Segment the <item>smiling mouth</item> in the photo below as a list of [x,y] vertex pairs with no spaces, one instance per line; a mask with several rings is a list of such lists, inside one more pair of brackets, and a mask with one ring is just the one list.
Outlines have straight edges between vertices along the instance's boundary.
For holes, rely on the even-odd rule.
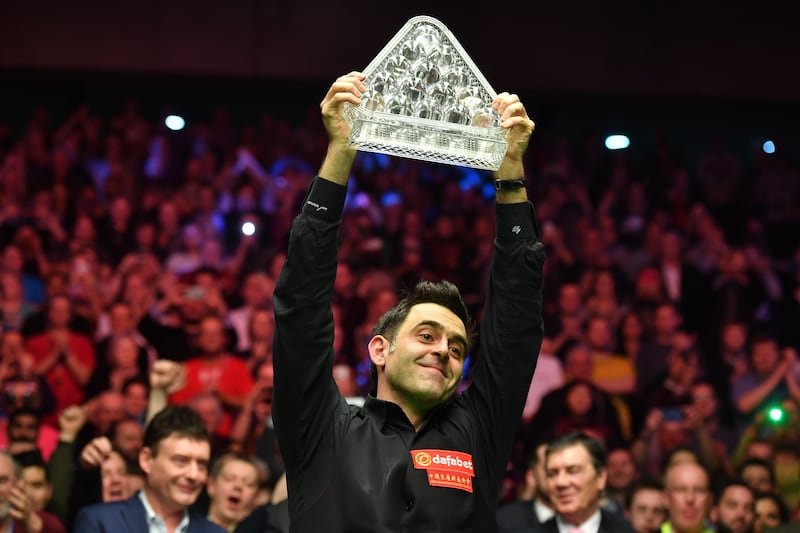
[[420,366],[424,368],[433,370],[437,371],[441,375],[446,377],[445,372],[438,366],[426,364],[421,364]]

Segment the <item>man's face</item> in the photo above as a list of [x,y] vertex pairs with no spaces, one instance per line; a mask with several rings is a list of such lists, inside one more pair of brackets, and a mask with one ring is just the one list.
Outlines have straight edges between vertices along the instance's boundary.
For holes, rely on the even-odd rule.
[[113,445],[123,453],[125,457],[131,460],[135,460],[138,456],[140,450],[143,444],[143,430],[136,421],[126,420],[119,423],[116,428],[114,435]]
[[177,511],[194,503],[207,479],[210,450],[209,442],[177,436],[173,434],[159,442],[153,451],[148,447],[143,448],[139,457],[140,466],[147,475],[146,490],[149,500],[151,495],[156,499],[161,512]]
[[781,522],[781,512],[775,501],[769,498],[760,497],[755,504],[755,518],[754,523],[757,532],[767,528],[778,526]]
[[26,485],[26,492],[30,499],[33,509],[37,511],[41,511],[45,509],[52,495],[52,485],[47,479],[45,470],[42,466],[37,465],[33,466],[24,467],[22,471],[22,478]]
[[717,522],[721,525],[726,526],[731,533],[746,533],[751,530],[754,520],[754,500],[752,491],[744,487],[734,485],[727,487],[721,497],[717,509]]
[[709,419],[715,414],[717,406],[716,397],[713,389],[710,385],[701,383],[693,386],[691,391],[692,399],[692,406],[703,419]]
[[581,443],[563,449],[551,452],[546,459],[546,470],[547,483],[551,501],[558,513],[574,524],[581,523],[598,509],[601,490],[605,489],[607,473],[604,469],[597,473],[591,459],[590,454]]
[[139,383],[131,383],[124,392],[125,406],[126,412],[128,416],[137,417],[143,413],[146,410],[148,402],[148,392],[145,386]]
[[49,312],[49,320],[52,327],[63,328],[68,326],[70,318],[70,306],[69,302],[66,298],[60,297],[51,300]]
[[16,482],[16,477],[12,463],[10,458],[4,455],[0,454],[0,520],[5,520],[9,515],[10,507],[9,496],[13,487]]
[[636,469],[631,454],[626,450],[618,449],[611,452],[608,456],[607,464],[608,478],[608,484],[610,489],[627,489],[636,477]]
[[214,319],[206,319],[201,322],[197,342],[199,347],[203,354],[210,355],[216,355],[221,352],[225,343],[225,334],[221,321]]
[[640,533],[653,533],[658,531],[661,525],[666,519],[666,508],[664,504],[664,500],[663,493],[659,490],[647,488],[639,490],[633,496],[628,514],[629,519],[634,528]]
[[667,498],[669,518],[677,530],[690,530],[701,527],[707,516],[711,501],[711,496],[709,488],[709,482],[706,472],[699,466],[692,463],[685,463],[671,467],[667,472],[665,484],[665,491]]
[[754,344],[752,350],[752,363],[753,369],[757,375],[765,376],[771,373],[778,363],[779,357],[778,349],[776,343],[772,341],[762,341]]
[[545,457],[547,446],[547,444],[541,444],[536,448],[536,453],[538,457],[537,464],[533,467],[532,472],[535,481],[536,491],[536,497],[543,502],[549,505],[550,503],[550,499],[547,484],[547,480],[545,472]]
[[104,459],[101,464],[102,496],[102,501],[106,502],[121,501],[129,498],[132,495],[128,489],[126,474],[126,466],[122,456],[114,452]]
[[771,492],[773,489],[770,473],[763,465],[752,464],[744,468],[741,473],[741,477],[744,482],[754,490],[758,492]]
[[35,416],[26,414],[22,414],[15,417],[9,424],[8,429],[8,438],[10,442],[25,442],[36,443],[39,435],[39,424]]
[[[378,367],[383,367],[382,381],[378,383],[381,397],[420,412],[426,412],[449,399],[454,393],[462,373],[466,351],[466,332],[464,324],[453,312],[442,306],[431,303],[422,303],[412,307],[404,322],[399,327],[394,342],[376,336],[370,344],[371,356]],[[381,344],[378,361],[373,353],[373,344]]]
[[252,511],[258,488],[258,471],[252,464],[238,460],[231,460],[225,464],[217,477],[209,479],[207,490],[211,501],[209,514],[223,517],[227,521],[232,522],[240,520]]

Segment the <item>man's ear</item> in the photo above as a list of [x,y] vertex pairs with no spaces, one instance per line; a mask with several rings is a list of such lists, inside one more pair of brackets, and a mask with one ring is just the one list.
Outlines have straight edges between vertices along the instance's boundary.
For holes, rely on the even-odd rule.
[[368,349],[371,362],[378,368],[383,368],[386,363],[386,359],[390,350],[391,343],[387,338],[381,335],[374,335],[368,343]]
[[139,464],[145,474],[149,475],[152,469],[152,463],[153,457],[151,449],[146,446],[140,449],[139,456]]

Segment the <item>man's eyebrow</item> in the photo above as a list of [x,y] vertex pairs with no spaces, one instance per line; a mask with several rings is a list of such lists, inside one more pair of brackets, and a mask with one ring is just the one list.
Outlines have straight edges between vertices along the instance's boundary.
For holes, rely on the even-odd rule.
[[[421,326],[428,326],[433,328],[441,333],[445,332],[445,328],[444,325],[437,321],[433,320],[423,320],[416,325],[415,329]],[[460,344],[466,349],[469,345],[466,338],[458,333],[453,334],[448,337],[450,340]]]

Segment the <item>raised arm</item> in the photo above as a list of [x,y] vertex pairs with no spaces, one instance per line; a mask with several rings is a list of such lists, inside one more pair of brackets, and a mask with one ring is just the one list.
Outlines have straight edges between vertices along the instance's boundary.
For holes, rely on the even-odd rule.
[[540,241],[533,206],[528,202],[525,187],[505,188],[524,177],[523,156],[535,126],[516,94],[501,93],[492,104],[500,114],[503,127],[508,128],[509,149],[498,171],[494,173],[496,193],[496,232],[492,264],[480,336],[480,350],[477,356],[472,385],[466,396],[469,404],[475,411],[487,452],[497,461],[493,473],[499,483],[522,412],[536,363],[543,335],[542,310],[542,274],[545,249]]
[[313,182],[300,213],[293,223],[286,259],[273,296],[276,326],[273,354],[275,377],[273,409],[274,420],[288,470],[299,463],[314,449],[335,409],[347,407],[332,377],[334,356],[333,343],[334,328],[331,304],[337,261],[337,236],[345,199],[347,181],[356,151],[346,143],[351,130],[341,114],[346,101],[358,106],[363,89],[363,74],[354,72],[336,79],[321,103],[322,118],[329,140],[328,152],[317,177]]

